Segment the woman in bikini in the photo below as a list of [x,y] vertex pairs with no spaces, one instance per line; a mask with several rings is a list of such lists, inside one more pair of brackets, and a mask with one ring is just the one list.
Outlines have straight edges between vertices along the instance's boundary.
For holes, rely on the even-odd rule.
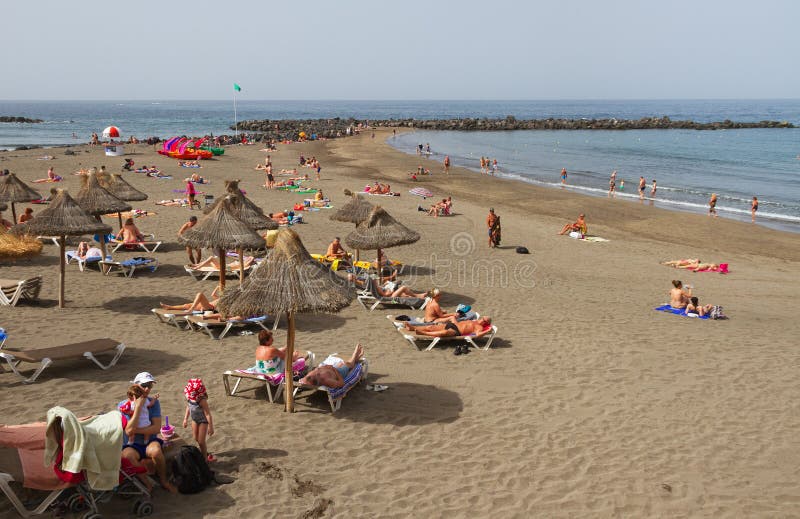
[[185,311],[189,312],[194,311],[215,311],[219,300],[217,296],[219,292],[219,285],[212,291],[211,296],[212,300],[208,299],[203,292],[199,292],[191,303],[188,303],[176,305],[167,305],[163,303],[160,304],[161,308],[165,310],[170,310]]
[[697,297],[691,297],[689,303],[686,304],[685,314],[696,314],[702,317],[711,312],[713,305],[699,305],[699,301]]

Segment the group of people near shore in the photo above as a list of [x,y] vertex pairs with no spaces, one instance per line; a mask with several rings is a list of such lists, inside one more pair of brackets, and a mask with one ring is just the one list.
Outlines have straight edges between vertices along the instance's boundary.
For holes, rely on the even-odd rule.
[[480,156],[480,170],[482,174],[490,174],[494,176],[498,170],[498,163],[497,159],[491,159],[487,157]]

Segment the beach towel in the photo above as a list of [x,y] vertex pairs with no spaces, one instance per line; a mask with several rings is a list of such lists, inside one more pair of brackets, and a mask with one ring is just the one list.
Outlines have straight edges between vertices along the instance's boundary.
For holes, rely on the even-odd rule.
[[656,311],[666,312],[685,317],[697,318],[705,320],[710,319],[710,315],[698,316],[700,315],[692,313],[686,314],[684,309],[680,309],[674,308],[667,304],[655,308]]
[[597,236],[591,236],[585,235],[579,240],[586,242],[590,242],[594,243],[601,242],[607,242],[610,240]]
[[[134,209],[131,211],[119,213],[123,219],[132,218],[137,218],[156,215],[157,213],[139,209]],[[109,218],[118,218],[116,213],[102,215]]]
[[[120,264],[127,267],[134,266],[141,266],[156,263],[156,261],[154,258],[140,257],[136,257],[123,261]],[[155,271],[156,264],[151,267],[151,271]]]
[[433,195],[433,193],[429,190],[421,187],[417,187],[410,190],[409,191],[411,194],[422,197],[423,199],[434,196]]
[[[260,371],[257,366],[253,366],[253,367],[246,369],[235,370],[236,372],[255,376],[268,382],[272,385],[277,385],[283,382],[285,375],[285,370],[275,374],[266,374]],[[306,370],[306,361],[304,358],[300,358],[293,363],[292,368],[293,373],[296,377],[300,375]]]
[[203,167],[199,165],[194,165],[180,164],[180,167],[187,168],[198,169]]
[[116,410],[81,421],[70,411],[57,405],[47,412],[47,427],[44,457],[44,463],[49,466],[54,462],[58,449],[58,441],[54,425],[57,418],[61,418],[61,426],[63,430],[63,458],[61,469],[68,472],[77,473],[85,470],[89,484],[94,490],[113,490],[119,483],[119,475],[123,437],[121,414]]

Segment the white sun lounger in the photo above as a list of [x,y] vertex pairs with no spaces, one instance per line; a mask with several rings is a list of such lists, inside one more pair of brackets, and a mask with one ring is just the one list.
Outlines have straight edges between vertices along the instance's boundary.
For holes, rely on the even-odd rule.
[[[461,336],[439,337],[434,337],[422,335],[418,335],[413,332],[402,327],[396,327],[399,333],[414,346],[419,348],[419,343],[429,342],[430,344],[423,350],[430,351],[438,344],[443,341],[464,341],[476,349],[487,351],[489,349],[498,330],[493,324],[488,332],[478,335]],[[486,343],[484,347],[480,347],[476,341],[481,341],[486,339]]]
[[[106,370],[115,365],[125,350],[125,345],[118,341],[106,338],[39,349],[14,350],[6,349],[0,350],[0,357],[6,361],[14,373],[23,378],[25,383],[33,383],[45,369],[57,360],[83,358],[89,359],[102,369]],[[36,363],[40,365],[31,376],[26,378],[17,368],[21,362]],[[115,352],[113,358],[105,365],[98,360],[94,355],[107,352]]]
[[186,330],[191,328],[187,320],[189,316],[198,315],[202,315],[203,311],[190,311],[168,310],[161,308],[154,308],[150,310],[157,318],[162,323],[173,325],[179,329]]
[[121,272],[125,277],[132,278],[137,270],[147,269],[153,272],[157,270],[159,263],[157,259],[148,257],[149,258],[133,258],[122,262],[105,260],[99,262],[103,273],[107,276],[114,272]]
[[376,291],[375,281],[368,277],[367,282],[366,293],[362,293],[357,296],[358,302],[366,309],[373,311],[379,306],[406,306],[413,310],[420,310],[425,308],[430,300],[429,296],[425,298],[407,297],[386,297],[379,295]]
[[299,385],[295,387],[294,394],[296,398],[308,397],[318,391],[326,392],[331,410],[332,414],[341,408],[341,402],[351,389],[360,383],[366,381],[368,373],[368,361],[364,357],[348,374],[344,380],[344,385],[339,388],[329,388],[324,386],[314,387],[303,386]]
[[[264,323],[270,317],[265,315],[236,321],[228,320],[220,320],[216,319],[210,320],[205,319],[202,315],[187,316],[186,322],[192,330],[201,330],[207,333],[213,339],[223,339],[229,332],[232,328],[241,328],[254,324],[265,330],[269,330]],[[275,319],[272,330],[276,330],[280,319]],[[212,329],[221,329],[219,335],[215,336]]]
[[150,239],[143,241],[128,243],[118,240],[115,237],[108,242],[114,246],[111,252],[117,252],[122,247],[142,249],[144,252],[151,253],[156,251],[162,243],[162,241],[155,241],[155,237],[154,234],[145,234],[144,236]]
[[[253,380],[258,382],[257,386],[250,387],[241,391],[253,390],[263,386],[266,392],[268,401],[273,403],[282,396],[285,386],[283,373],[272,375],[261,374],[249,369],[245,370],[231,370],[223,372],[223,382],[227,396],[236,396],[240,386],[243,380]],[[298,359],[293,365],[293,371],[297,374],[304,376],[314,365],[315,357],[313,353],[308,351],[305,359]],[[231,388],[230,381],[231,377],[237,380]],[[298,364],[302,361],[302,365]]]
[[[70,251],[66,251],[65,256],[68,264],[73,263],[77,263],[80,271],[82,272],[86,270],[86,266],[92,264],[98,264],[102,260],[102,256],[92,256],[85,258],[81,258],[77,255],[77,251],[73,250],[68,250]],[[112,261],[113,259],[111,255],[107,255],[106,261]]]
[[38,299],[41,288],[42,280],[41,275],[24,280],[16,280],[0,279],[0,305],[15,306],[21,299],[34,300]]

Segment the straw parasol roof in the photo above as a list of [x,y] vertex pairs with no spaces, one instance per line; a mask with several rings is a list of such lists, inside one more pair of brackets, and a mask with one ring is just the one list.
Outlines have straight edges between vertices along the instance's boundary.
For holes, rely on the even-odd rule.
[[297,313],[307,313],[336,312],[350,304],[353,296],[345,281],[319,262],[311,257],[296,233],[290,229],[283,229],[279,231],[274,248],[257,270],[252,273],[242,286],[224,295],[218,303],[219,310],[228,315],[255,315],[262,314],[279,315],[284,312]]
[[142,201],[147,199],[148,195],[138,190],[131,185],[118,173],[114,173],[105,181],[102,179],[98,179],[103,187],[110,193],[117,198],[124,201]]
[[98,221],[93,217],[85,212],[65,190],[59,189],[50,190],[54,196],[51,202],[46,208],[39,212],[30,220],[23,224],[15,225],[12,229],[13,234],[26,234],[36,236],[70,236],[111,232],[111,227]]
[[180,236],[180,240],[188,246],[198,248],[208,247],[218,249],[256,249],[265,247],[265,240],[260,236],[247,224],[235,216],[232,195],[227,195],[205,216],[193,227]]
[[0,259],[18,259],[35,256],[41,253],[43,246],[41,241],[30,236],[25,235],[21,236],[17,236],[9,233],[0,225]]
[[408,228],[397,221],[380,206],[376,206],[373,210],[368,219],[359,224],[354,231],[345,238],[346,243],[351,247],[363,250],[375,250],[414,243],[420,239],[419,233]]
[[27,222],[12,227],[12,232],[16,234],[26,234],[34,236],[58,236],[60,252],[59,287],[59,307],[64,308],[65,248],[65,235],[104,234],[111,231],[111,227],[101,222],[95,217],[86,213],[65,190],[50,190],[54,195],[50,205]]
[[79,206],[88,213],[92,215],[100,215],[132,210],[132,208],[129,204],[113,195],[100,185],[96,174],[91,173],[83,177],[84,184],[76,196],[75,200]]
[[18,178],[12,173],[0,178],[0,202],[13,202],[11,203],[26,202],[41,199],[41,195]]
[[350,193],[346,190],[345,194],[351,196],[351,200],[336,211],[330,217],[331,220],[349,223],[359,224],[369,217],[374,207],[372,204],[366,201],[358,195]]
[[[258,230],[275,230],[279,227],[277,223],[264,214],[263,210],[243,194],[238,186],[239,180],[225,180],[226,192],[230,201],[233,214],[252,228]],[[222,202],[223,198],[217,200],[208,208],[204,212],[207,214],[214,210],[218,204]]]

